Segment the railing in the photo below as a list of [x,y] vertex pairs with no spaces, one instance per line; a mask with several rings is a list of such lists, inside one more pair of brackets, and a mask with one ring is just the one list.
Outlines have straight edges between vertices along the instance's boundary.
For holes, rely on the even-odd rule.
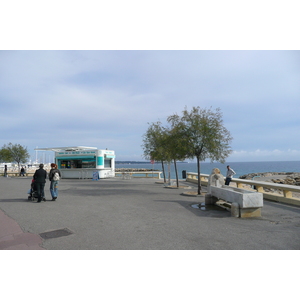
[[142,171],[136,172],[132,171],[134,172],[115,172],[115,177],[121,177],[125,179],[129,179],[133,177],[142,178],[154,178],[161,179],[161,176],[162,172],[158,171]]
[[[162,172],[158,171],[140,171],[138,172],[115,172],[115,176],[118,177],[124,177],[126,174],[126,177],[132,177],[151,178],[155,178],[159,179],[163,178],[161,176]],[[78,178],[81,179],[87,178],[87,173],[86,171],[82,171],[78,173]],[[9,177],[14,176],[20,176],[20,172],[7,172],[7,174]],[[24,174],[26,175],[24,176],[31,176],[31,178],[34,174],[34,172],[28,172]],[[0,173],[0,176],[4,176],[4,172],[2,173]]]
[[[300,187],[291,185],[271,183],[270,182],[262,181],[249,180],[233,178],[231,182],[234,182],[238,188],[246,189],[255,191],[259,192],[263,194],[264,199],[269,200],[290,204],[296,205],[300,206],[300,198],[295,197],[292,193],[300,193]],[[187,172],[187,176],[186,181],[194,183],[198,183],[198,173]],[[202,186],[207,186],[209,174],[200,174],[200,178]],[[274,190],[274,192],[268,191],[264,189]]]
[[[7,176],[12,177],[22,176],[23,178],[22,174],[21,176],[19,170],[18,172],[14,172],[8,171],[7,174]],[[31,172],[27,172],[23,175],[27,177],[31,177],[33,176],[35,171]],[[2,172],[1,171],[0,176],[4,176],[4,172]]]

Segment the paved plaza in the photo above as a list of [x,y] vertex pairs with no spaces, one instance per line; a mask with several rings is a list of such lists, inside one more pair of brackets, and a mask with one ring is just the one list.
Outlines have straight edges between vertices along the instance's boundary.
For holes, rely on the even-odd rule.
[[[156,183],[156,179],[136,178],[125,180],[118,178],[102,179],[98,181],[86,180],[64,179],[59,182],[59,196],[56,202],[50,201],[49,180],[46,184],[45,191],[47,201],[40,203],[32,202],[27,200],[27,192],[30,187],[31,178],[21,177],[5,178],[0,176],[0,249],[94,250],[116,250],[120,249],[149,250],[155,249],[160,250],[245,250],[300,249],[300,207],[296,207],[273,202],[265,201],[262,210],[262,217],[249,219],[232,218],[229,211],[208,209],[204,210],[197,208],[197,204],[204,202],[204,196],[194,197],[182,195],[183,189],[165,188],[163,184]],[[195,185],[188,183],[192,188],[196,189]]]

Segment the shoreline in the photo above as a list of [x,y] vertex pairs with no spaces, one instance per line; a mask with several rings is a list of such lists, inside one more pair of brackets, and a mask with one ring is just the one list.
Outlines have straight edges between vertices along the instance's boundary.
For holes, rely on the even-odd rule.
[[300,173],[298,172],[263,172],[261,173],[252,173],[240,176],[239,179],[245,179],[259,181],[264,181],[276,183],[280,184],[284,184],[300,186]]

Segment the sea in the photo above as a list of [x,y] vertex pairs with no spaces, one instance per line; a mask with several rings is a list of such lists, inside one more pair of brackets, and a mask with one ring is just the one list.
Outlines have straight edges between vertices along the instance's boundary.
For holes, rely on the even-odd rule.
[[[214,163],[206,162],[200,162],[200,174],[211,174],[212,168],[219,168],[222,174],[225,176],[227,171],[227,165],[229,165],[236,173],[233,178],[238,178],[243,175],[251,173],[276,172],[300,172],[300,161],[264,161],[259,162],[228,162],[224,164],[215,162]],[[116,163],[116,168],[135,168],[142,169],[157,170],[162,171],[162,167],[161,163],[155,162],[154,164],[148,163],[124,163]],[[197,162],[177,162],[178,179],[182,179],[183,171],[189,172],[193,172],[197,173]],[[174,164],[172,163],[170,166],[171,179],[176,179]],[[168,167],[166,163],[165,166],[166,177],[168,177]]]

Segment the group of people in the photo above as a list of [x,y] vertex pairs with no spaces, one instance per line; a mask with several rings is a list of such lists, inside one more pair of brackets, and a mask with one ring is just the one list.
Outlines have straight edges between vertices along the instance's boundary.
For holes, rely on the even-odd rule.
[[[40,203],[42,200],[46,201],[44,195],[44,189],[46,181],[47,175],[48,175],[46,170],[44,170],[44,165],[40,163],[39,168],[39,169],[35,171],[35,173],[33,177],[38,197],[38,201],[36,201]],[[56,201],[56,200],[58,196],[58,183],[61,177],[61,173],[58,169],[56,164],[52,163],[51,165],[51,169],[49,173],[50,187],[50,191],[52,198],[51,202],[52,201]],[[229,164],[227,167],[226,179],[225,180],[225,185],[229,185],[232,179],[233,175],[235,175],[236,174],[234,170],[230,168]],[[221,173],[220,172],[219,169],[214,169],[214,173],[217,175]],[[7,173],[7,169],[5,170],[6,172],[4,173]]]
[[[38,197],[38,201],[36,201],[40,203],[42,200],[46,201],[45,197],[44,196],[44,189],[46,182],[47,175],[48,175],[46,170],[44,170],[44,165],[40,163],[39,168],[39,169],[35,171],[35,173],[33,177]],[[52,201],[56,201],[56,200],[58,196],[58,183],[61,177],[61,173],[58,169],[56,164],[52,163],[51,165],[51,169],[48,177],[50,181],[50,191],[52,198],[51,202]]]

